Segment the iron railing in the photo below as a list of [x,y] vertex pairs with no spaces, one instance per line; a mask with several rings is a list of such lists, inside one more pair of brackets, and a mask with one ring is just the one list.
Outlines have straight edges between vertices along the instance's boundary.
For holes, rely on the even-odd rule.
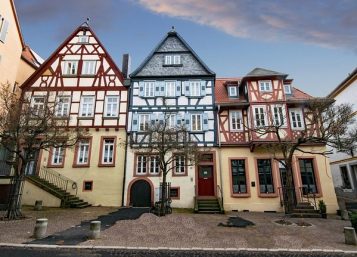
[[303,187],[299,187],[300,199],[301,202],[305,202],[310,203],[313,207],[314,205],[315,210],[319,209],[318,208],[316,201],[316,192],[311,189],[311,188],[304,186]]

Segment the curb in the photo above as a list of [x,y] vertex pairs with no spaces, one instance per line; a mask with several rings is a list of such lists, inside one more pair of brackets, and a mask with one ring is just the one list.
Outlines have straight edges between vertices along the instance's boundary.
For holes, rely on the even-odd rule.
[[303,249],[275,248],[271,249],[265,248],[202,248],[198,247],[186,248],[162,247],[136,247],[114,246],[88,246],[56,245],[34,244],[24,244],[4,243],[0,243],[0,247],[6,247],[29,248],[40,248],[61,249],[59,248],[66,249],[96,249],[100,250],[101,249],[106,250],[110,249],[115,250],[139,250],[160,251],[164,250],[173,251],[220,251],[218,252],[227,251],[242,251],[265,252],[313,252],[334,253],[353,254],[357,254],[357,250],[355,251],[351,250],[351,251],[338,250],[338,249],[334,250],[318,249]]

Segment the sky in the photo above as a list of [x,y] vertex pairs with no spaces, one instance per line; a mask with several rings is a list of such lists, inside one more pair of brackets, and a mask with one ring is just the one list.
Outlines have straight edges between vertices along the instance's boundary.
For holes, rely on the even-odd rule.
[[66,37],[89,17],[90,25],[118,66],[121,67],[123,53],[130,53],[132,64],[130,71],[134,71],[173,26],[218,77],[241,77],[257,67],[268,69],[288,74],[294,80],[293,85],[314,96],[326,96],[357,67],[357,0],[187,0],[14,0],[25,42],[45,60],[64,41]]

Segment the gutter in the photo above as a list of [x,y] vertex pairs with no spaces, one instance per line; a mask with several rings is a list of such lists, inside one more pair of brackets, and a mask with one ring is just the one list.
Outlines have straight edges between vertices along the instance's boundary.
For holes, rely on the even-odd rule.
[[221,135],[219,127],[219,119],[220,105],[217,105],[218,109],[217,110],[217,123],[218,141],[218,147],[219,163],[219,167],[220,173],[219,171],[221,185],[222,203],[222,207],[224,210],[224,191],[222,170],[222,164],[221,147]]

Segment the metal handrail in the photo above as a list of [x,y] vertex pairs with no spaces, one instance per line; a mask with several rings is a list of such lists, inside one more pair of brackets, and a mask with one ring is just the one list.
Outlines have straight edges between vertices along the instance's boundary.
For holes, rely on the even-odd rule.
[[[300,200],[303,202],[307,202],[313,205],[315,209],[318,209],[316,201],[316,193],[311,191],[309,188],[305,187],[299,187],[300,196]],[[307,190],[309,191],[306,191]]]
[[69,187],[70,185],[71,189],[75,190],[75,195],[77,195],[78,189],[77,183],[76,182],[57,172],[53,170],[46,167],[44,167],[39,171],[38,176],[42,179],[43,179],[57,187],[65,191],[69,191]]

